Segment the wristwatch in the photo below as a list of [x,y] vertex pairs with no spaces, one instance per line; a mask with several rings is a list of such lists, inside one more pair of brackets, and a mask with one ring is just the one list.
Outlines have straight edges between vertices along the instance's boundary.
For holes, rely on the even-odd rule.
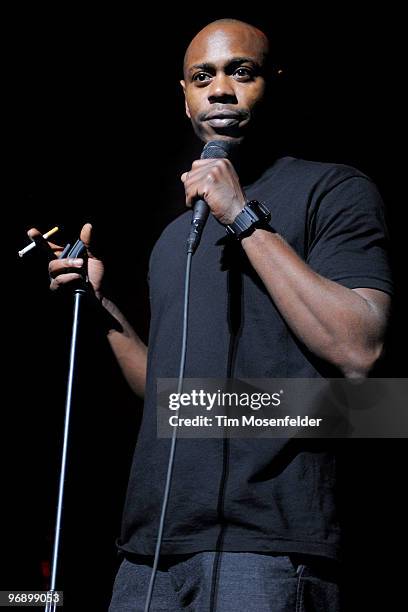
[[249,235],[258,227],[268,226],[268,223],[271,217],[270,211],[261,203],[256,200],[250,200],[244,207],[231,224],[225,226],[227,233],[239,240]]

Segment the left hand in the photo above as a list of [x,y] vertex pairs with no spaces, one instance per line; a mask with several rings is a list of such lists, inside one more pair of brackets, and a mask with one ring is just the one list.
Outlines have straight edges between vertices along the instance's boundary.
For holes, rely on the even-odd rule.
[[192,207],[197,199],[203,199],[208,205],[212,213],[219,222],[226,225],[232,223],[236,217],[242,210],[246,203],[246,198],[234,168],[228,159],[201,159],[193,162],[191,170],[182,174],[181,179],[184,184],[186,196],[186,207]]

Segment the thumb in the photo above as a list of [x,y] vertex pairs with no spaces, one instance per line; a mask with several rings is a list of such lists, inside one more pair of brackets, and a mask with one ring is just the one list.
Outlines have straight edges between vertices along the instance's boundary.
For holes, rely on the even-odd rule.
[[84,244],[88,251],[90,250],[91,243],[92,239],[92,226],[90,223],[86,223],[82,228],[80,234],[80,239]]

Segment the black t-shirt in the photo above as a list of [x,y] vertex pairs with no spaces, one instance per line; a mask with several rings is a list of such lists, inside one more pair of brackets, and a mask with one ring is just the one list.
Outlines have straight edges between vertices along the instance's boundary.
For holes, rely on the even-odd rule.
[[[177,449],[162,548],[162,554],[183,554],[209,550],[276,552],[313,554],[337,558],[339,553],[339,528],[335,504],[335,457],[328,442],[303,439],[178,439]],[[309,352],[289,329],[238,243],[226,236],[225,228],[210,215],[199,247],[193,259],[189,320],[189,330],[185,376],[195,378],[232,376],[236,378],[337,377],[342,373]],[[386,238],[382,201],[373,182],[354,168],[285,157],[277,160],[255,183],[245,189],[248,198],[262,201],[271,211],[271,225],[316,272],[349,288],[368,287],[391,293],[392,287],[386,253]],[[145,406],[130,475],[119,546],[124,551],[145,555],[154,553],[171,440],[156,438],[156,381],[158,377],[177,377],[179,367],[185,262],[185,245],[192,213],[187,211],[167,226],[151,253],[149,275],[151,303],[151,321]],[[236,335],[235,349],[231,353],[231,334]]]

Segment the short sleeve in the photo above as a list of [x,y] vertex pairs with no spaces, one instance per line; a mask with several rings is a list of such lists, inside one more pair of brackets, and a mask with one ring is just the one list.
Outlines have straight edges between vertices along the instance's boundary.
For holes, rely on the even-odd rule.
[[309,230],[309,246],[306,260],[312,269],[321,275],[349,288],[364,287],[378,289],[391,294],[393,290],[392,279],[388,255],[388,234],[385,221],[383,201],[374,183],[365,176],[352,176],[344,179],[319,197],[310,213]]

